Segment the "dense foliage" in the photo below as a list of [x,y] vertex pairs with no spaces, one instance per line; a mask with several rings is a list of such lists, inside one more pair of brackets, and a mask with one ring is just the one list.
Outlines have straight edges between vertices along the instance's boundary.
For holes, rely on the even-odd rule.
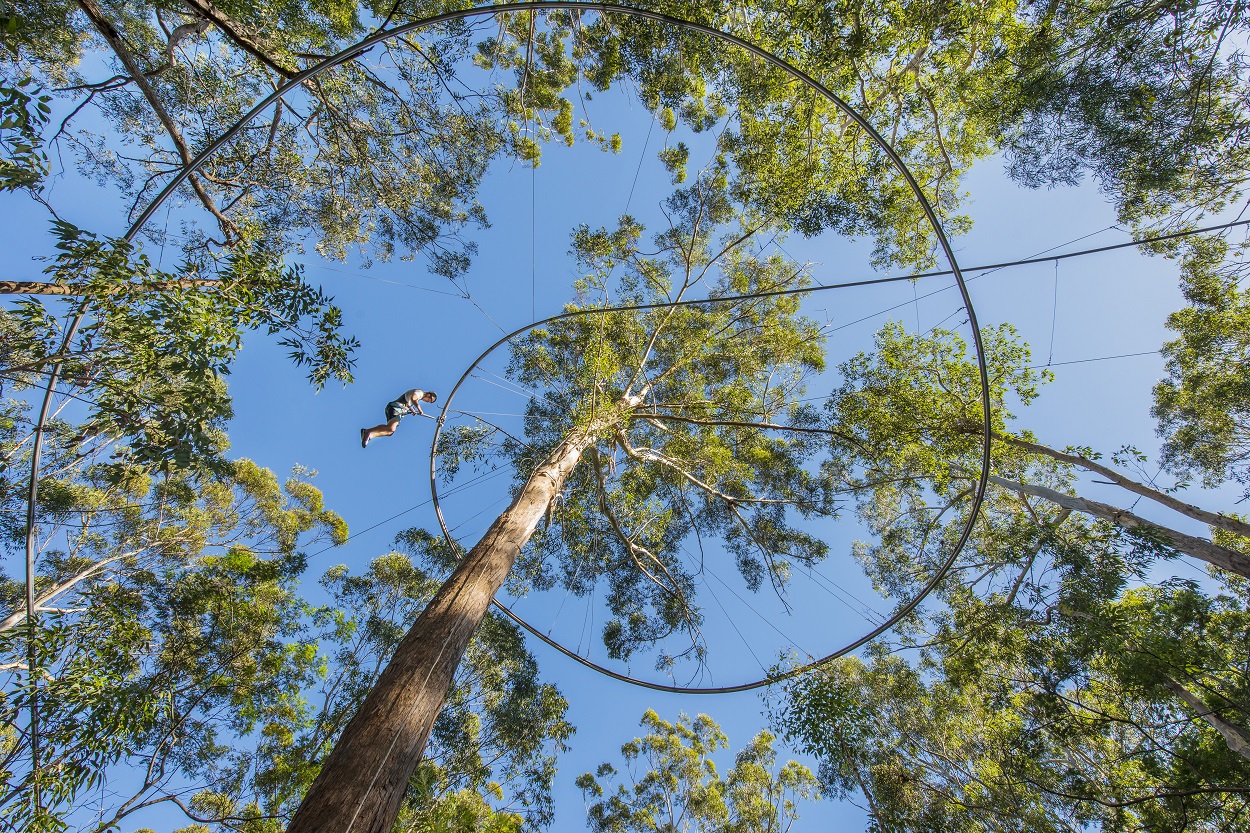
[[[30,738],[23,732],[32,691],[26,669],[27,634],[20,582],[4,581],[1,629],[4,723],[0,817],[16,829],[107,830],[134,824],[133,815],[157,804],[180,808],[194,830],[279,830],[316,773],[319,761],[373,681],[396,641],[437,585],[399,551],[377,558],[360,575],[336,566],[323,575],[324,603],[314,604],[298,591],[312,544],[343,544],[347,529],[304,475],[280,483],[270,472],[241,459],[212,474],[151,478],[137,469],[101,465],[80,474],[46,479],[42,492],[44,517],[57,523],[38,578],[39,772],[32,771]],[[399,829],[422,830],[445,823],[451,829],[516,830],[550,821],[554,752],[571,733],[561,693],[541,680],[515,626],[491,616],[477,633],[433,736],[430,754],[413,778]],[[35,816],[30,796],[38,786],[44,813]],[[419,537],[407,539],[414,550],[434,545]]]
[[[923,584],[961,529],[977,467],[977,388],[965,345],[952,333],[883,329],[874,348],[849,362],[824,412],[797,401],[824,364],[820,330],[785,295],[736,304],[724,296],[807,285],[801,269],[750,247],[762,233],[834,231],[873,238],[877,264],[927,265],[934,253],[917,204],[855,120],[754,58],[709,39],[614,15],[512,14],[401,38],[304,84],[236,137],[178,193],[177,203],[204,212],[182,242],[185,263],[163,272],[130,243],[96,237],[62,220],[44,187],[52,153],[124,196],[132,217],[166,180],[262,95],[371,32],[452,7],[447,3],[19,0],[0,5],[0,194],[47,205],[56,249],[46,280],[75,301],[23,301],[1,309],[0,531],[11,548],[25,537],[23,482],[35,433],[28,396],[55,366],[65,387],[48,430],[38,506],[36,667],[40,676],[43,819],[31,817],[31,740],[20,728],[32,689],[19,584],[4,584],[1,814],[15,825],[104,829],[150,802],[182,803],[195,823],[249,831],[281,828],[341,728],[456,555],[418,531],[362,574],[330,570],[321,607],[296,592],[310,537],[346,534],[310,484],[225,458],[226,377],[246,330],[276,333],[317,385],[351,378],[353,347],[332,301],[283,261],[304,246],[330,257],[423,257],[431,270],[460,284],[487,216],[475,193],[495,159],[538,164],[549,145],[585,140],[613,152],[623,143],[585,104],[615,84],[629,84],[666,134],[660,156],[678,186],[652,255],[641,255],[642,228],[632,219],[574,237],[584,273],[572,311],[627,301],[671,304],[639,314],[596,313],[533,332],[514,348],[513,378],[536,390],[522,443],[481,425],[448,437],[444,470],[484,463],[482,447],[498,444],[520,487],[539,460],[577,430],[594,429],[564,504],[519,558],[512,589],[611,586],[613,615],[600,636],[621,659],[679,633],[690,647],[657,656],[665,672],[706,657],[692,572],[679,553],[695,531],[716,538],[750,587],[783,594],[793,570],[828,554],[804,525],[849,495],[877,541],[856,553],[879,589],[901,600]],[[1169,489],[1130,474],[1142,455],[1050,446],[1012,421],[1046,381],[1008,327],[988,332],[996,439],[992,486],[973,538],[931,605],[890,643],[793,682],[774,704],[779,729],[819,759],[825,790],[864,798],[876,830],[1245,830],[1246,824],[1250,530],[1242,519],[1182,502],[1177,488],[1248,481],[1250,288],[1245,288],[1244,243],[1214,238],[1153,247],[1179,261],[1187,307],[1172,316],[1165,377],[1154,390]],[[950,231],[963,230],[961,175],[996,151],[1023,186],[1071,185],[1091,176],[1131,230],[1190,227],[1243,200],[1248,142],[1246,5],[1238,2],[751,2],[647,4],[740,35],[796,63],[853,105],[906,160]],[[542,683],[514,628],[488,616],[466,656],[399,816],[404,829],[511,830],[550,819],[551,753],[569,734],[559,693]],[[598,829],[646,829],[658,783],[724,799],[694,813],[713,827],[774,830],[794,815],[775,801],[767,818],[743,810],[757,792],[812,789],[799,769],[773,777],[770,740],[757,738],[725,782],[704,779],[706,751],[721,743],[714,725],[647,718],[648,734],[625,753],[651,768],[591,810]],[[1157,507],[1138,515],[1090,488],[1093,475]],[[715,162],[698,170],[679,131],[714,135]],[[1204,581],[1161,580],[1176,557],[1205,562]],[[124,795],[97,812],[84,799],[108,789]],[[74,341],[61,341],[75,312],[84,315]]]
[[819,798],[816,780],[808,768],[792,760],[777,768],[773,734],[763,730],[735,756],[735,765],[722,777],[711,757],[730,743],[715,721],[703,713],[692,719],[682,714],[674,724],[663,720],[649,709],[640,721],[648,733],[621,746],[621,753],[626,771],[624,777],[610,762],[600,765],[595,774],[585,773],[576,780],[587,800],[589,829],[597,833],[687,833],[786,833],[798,817],[798,801]]
[[[820,759],[822,784],[841,795],[863,797],[875,829],[1182,830],[1243,830],[1250,768],[1250,680],[1247,676],[1246,524],[1235,516],[1201,510],[1166,490],[1133,480],[1123,470],[1140,459],[1127,449],[1106,464],[1090,449],[1045,447],[1027,432],[1012,433],[1008,400],[1027,406],[1045,376],[1028,369],[1029,351],[1006,328],[987,335],[995,390],[996,440],[990,492],[967,549],[938,587],[937,599],[893,640],[788,684],[774,703],[774,721],[786,736]],[[931,574],[961,528],[975,472],[976,435],[960,432],[975,395],[975,370],[953,333],[915,337],[892,325],[878,335],[877,349],[843,365],[844,382],[827,406],[831,426],[851,441],[836,440],[834,477],[863,481],[859,513],[871,528],[890,527],[877,545],[860,549],[859,559],[879,587],[902,599]],[[1097,488],[1079,475],[1082,468],[1160,506],[1150,520],[1087,496]],[[1209,581],[1172,579],[1166,561],[1183,555],[1208,561]],[[1210,541],[1182,532],[1184,514],[1211,525]]]

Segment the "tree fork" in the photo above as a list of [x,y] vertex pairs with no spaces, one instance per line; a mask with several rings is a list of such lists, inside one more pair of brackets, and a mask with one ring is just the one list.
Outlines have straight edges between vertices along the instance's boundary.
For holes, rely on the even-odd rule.
[[[184,165],[190,165],[193,157],[176,123],[171,117],[119,33],[94,0],[77,0],[78,5],[82,8],[95,28],[109,45],[135,81],[169,135]],[[237,226],[223,214],[205,188],[200,178],[193,173],[188,178],[192,188],[205,208],[216,218],[229,244],[232,235],[242,237]]]
[[596,435],[616,422],[645,397],[645,392],[622,399],[616,408],[571,433],[532,473],[507,509],[494,522],[479,542],[468,552],[407,633],[389,663],[341,735],[293,817],[287,833],[390,833],[410,779],[423,757],[428,738],[467,645],[518,556]]

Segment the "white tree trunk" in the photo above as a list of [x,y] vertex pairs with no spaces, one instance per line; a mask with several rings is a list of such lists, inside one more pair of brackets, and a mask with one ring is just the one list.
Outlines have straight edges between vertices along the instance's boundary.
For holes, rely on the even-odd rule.
[[1125,529],[1143,532],[1157,537],[1161,543],[1213,565],[1250,579],[1250,556],[1218,545],[1212,542],[1155,524],[1125,510],[1078,496],[1065,494],[1045,487],[1020,483],[992,475],[989,481],[1009,490],[1038,497],[1068,509],[1106,520]]

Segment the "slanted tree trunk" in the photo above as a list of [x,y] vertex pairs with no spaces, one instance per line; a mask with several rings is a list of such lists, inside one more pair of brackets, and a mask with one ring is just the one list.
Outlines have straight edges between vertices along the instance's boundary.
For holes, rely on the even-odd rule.
[[1124,529],[1151,536],[1160,543],[1225,570],[1250,578],[1250,556],[1218,545],[1210,541],[1183,533],[1151,522],[1126,510],[1078,496],[1062,493],[1046,487],[1021,483],[992,475],[988,478],[993,483],[1011,491],[1044,499],[1064,508],[1108,521]]
[[1250,736],[1245,731],[1222,718],[1196,694],[1170,676],[1164,674],[1164,684],[1196,712],[1199,717],[1219,733],[1230,750],[1250,761]]
[[1147,498],[1208,525],[1235,534],[1250,538],[1250,522],[1219,513],[1206,510],[1180,500],[1167,493],[1133,480],[1113,469],[1090,459],[1004,434],[995,434],[994,439],[1030,452],[1048,456],[1055,460],[1088,470],[1106,477],[1113,483],[1131,492]]
[[597,435],[643,399],[641,394],[623,400],[588,426],[576,429],[537,466],[511,503],[457,567],[411,627],[370,693],[344,730],[287,829],[291,833],[390,833],[410,778],[422,758],[429,735],[468,642],[486,614],[490,602],[566,480]]

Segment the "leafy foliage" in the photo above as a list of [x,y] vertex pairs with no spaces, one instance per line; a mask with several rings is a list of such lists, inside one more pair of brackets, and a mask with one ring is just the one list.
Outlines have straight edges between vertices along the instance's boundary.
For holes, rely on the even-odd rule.
[[[332,379],[350,382],[357,340],[340,334],[341,312],[323,292],[304,283],[300,268],[286,268],[273,253],[261,248],[238,248],[198,268],[188,265],[176,275],[160,271],[134,246],[121,239],[102,239],[59,220],[55,225],[59,252],[47,271],[55,284],[70,286],[87,300],[62,300],[62,315],[83,314],[76,342],[64,352],[60,316],[42,302],[30,298],[0,312],[0,321],[11,338],[1,355],[4,373],[22,390],[60,361],[62,379],[86,395],[87,414],[75,428],[77,442],[100,437],[127,442],[132,459],[152,469],[214,464],[221,459],[224,423],[232,411],[224,380],[248,330],[262,329],[280,335],[294,365],[307,367],[310,381],[319,388]],[[196,286],[181,275],[213,274],[210,287]]]
[[[747,247],[767,225],[734,207],[723,171],[714,166],[674,193],[664,206],[672,225],[652,238],[655,255],[640,252],[641,225],[625,216],[615,230],[579,228],[572,244],[586,275],[575,287],[584,301],[566,308],[579,313],[525,334],[512,348],[508,373],[521,386],[536,393],[527,406],[522,438],[501,434],[485,423],[441,446],[449,468],[474,459],[480,466],[494,443],[520,489],[532,470],[576,428],[596,425],[594,440],[569,478],[558,511],[522,552],[507,582],[513,593],[561,585],[576,596],[589,596],[600,581],[607,583],[611,613],[601,633],[610,656],[623,659],[675,633],[691,643],[679,653],[660,651],[656,666],[671,673],[679,659],[705,660],[694,574],[698,561],[686,547],[705,547],[707,557],[732,559],[752,591],[767,587],[782,596],[794,566],[819,562],[826,555],[825,543],[802,527],[803,519],[834,514],[834,500],[806,465],[822,444],[795,427],[810,424],[816,416],[800,402],[808,378],[823,368],[822,332],[800,312],[797,294],[756,294],[801,289],[808,281],[803,269],[781,258],[753,253]],[[654,304],[644,310],[593,312],[610,304]]]
[[[1132,590],[1122,597],[1045,619],[997,600],[961,603],[949,623],[922,645],[915,664],[881,649],[867,662],[848,658],[788,685],[774,718],[784,735],[821,759],[821,786],[840,797],[863,796],[875,830],[982,830],[990,827],[1036,831],[1245,830],[1247,758],[1232,751],[1219,730],[1245,735],[1246,680],[1243,657],[1247,623],[1245,600],[1227,594],[1209,598],[1195,588],[1176,583],[1165,588]],[[1175,695],[1179,687],[1203,705],[1198,709]]]
[[1189,306],[1168,316],[1168,325],[1178,336],[1164,345],[1167,376],[1154,387],[1154,412],[1165,440],[1164,459],[1183,475],[1196,474],[1209,487],[1231,479],[1241,484],[1250,496],[1250,359],[1250,287],[1243,289],[1239,270],[1224,267],[1228,244],[1216,238],[1194,245],[1185,260],[1182,286]]
[[14,86],[0,83],[0,192],[32,188],[38,185],[47,171],[47,159],[42,147],[43,141],[40,131],[48,116],[51,97],[36,89],[31,79],[23,79]]
[[[1127,481],[1117,467],[1139,460],[1133,449],[1123,449],[1106,468],[1092,449],[1051,449],[1025,431],[1012,432],[1012,408],[1027,406],[1046,377],[1028,369],[1029,353],[1008,328],[986,333],[995,438],[991,487],[967,548],[937,589],[937,598],[890,643],[875,644],[864,659],[847,658],[791,682],[773,703],[773,720],[784,736],[821,759],[821,784],[841,797],[862,796],[876,830],[1073,830],[1244,830],[1245,776],[1250,753],[1245,665],[1246,613],[1244,578],[1211,568],[1216,589],[1176,580],[1140,587],[1159,560],[1176,556],[1163,524],[1130,524],[1119,510],[1085,499],[1076,466],[1097,466],[1144,497],[1173,509],[1168,492]],[[835,448],[826,474],[857,486],[861,518],[881,536],[876,546],[860,545],[856,552],[879,589],[905,599],[937,569],[939,548],[952,547],[976,472],[976,372],[961,341],[945,331],[918,338],[891,324],[878,334],[877,349],[843,364],[843,381],[826,408]],[[1232,516],[1211,513],[1218,523],[1213,543],[1229,552],[1245,551]]]
[[[300,640],[298,623],[303,606],[294,592],[294,579],[305,569],[300,543],[326,536],[341,543],[347,532],[342,520],[322,506],[320,492],[299,478],[280,485],[273,474],[244,459],[211,476],[181,475],[154,480],[134,467],[95,466],[80,478],[46,479],[42,510],[46,520],[61,527],[41,561],[35,590],[40,618],[37,635],[41,769],[32,771],[30,739],[24,734],[4,750],[6,784],[0,797],[0,813],[15,826],[55,830],[72,823],[84,796],[114,783],[124,769],[139,774],[138,779],[120,778],[123,794],[107,812],[84,825],[104,829],[150,800],[177,801],[169,786],[175,776],[202,777],[229,748],[228,737],[244,738],[290,711],[292,693],[316,675],[315,646]],[[3,698],[6,724],[21,725],[33,688],[26,666],[27,629],[20,583],[6,581],[2,592],[6,617],[0,627],[6,673]],[[37,778],[47,815],[32,818],[29,794]]]
[[[329,600],[314,607],[297,592],[309,544],[345,542],[346,524],[323,505],[321,493],[302,475],[281,483],[269,472],[243,459],[218,472],[152,478],[136,468],[96,467],[81,477],[45,481],[43,515],[65,545],[40,561],[38,647],[41,769],[32,773],[29,741],[23,732],[4,737],[0,812],[10,824],[31,829],[112,830],[146,806],[173,804],[204,830],[279,831],[318,771],[320,761],[437,585],[399,551],[380,557],[360,576],[335,566],[321,579]],[[436,727],[427,758],[411,781],[398,830],[509,831],[539,828],[550,821],[554,755],[574,730],[564,719],[566,702],[555,687],[542,681],[517,629],[501,617],[491,617],[477,633]],[[6,678],[0,694],[6,725],[23,727],[32,687],[25,672],[27,636],[20,583],[5,582],[0,637]],[[33,818],[28,795],[37,777],[46,813]],[[414,551],[439,545],[415,532],[404,539]]]
[[612,786],[619,772],[609,763],[602,764],[595,774],[585,773],[576,780],[588,803],[587,818],[593,833],[624,833],[628,831],[675,833],[694,830],[710,833],[785,833],[798,817],[798,802],[821,797],[814,777],[807,767],[791,760],[777,770],[773,735],[763,730],[736,757],[734,766],[722,779],[711,756],[730,745],[726,736],[712,718],[702,714],[693,719],[681,714],[675,724],[663,720],[649,709],[640,721],[649,733],[622,746],[621,750],[631,783]]

